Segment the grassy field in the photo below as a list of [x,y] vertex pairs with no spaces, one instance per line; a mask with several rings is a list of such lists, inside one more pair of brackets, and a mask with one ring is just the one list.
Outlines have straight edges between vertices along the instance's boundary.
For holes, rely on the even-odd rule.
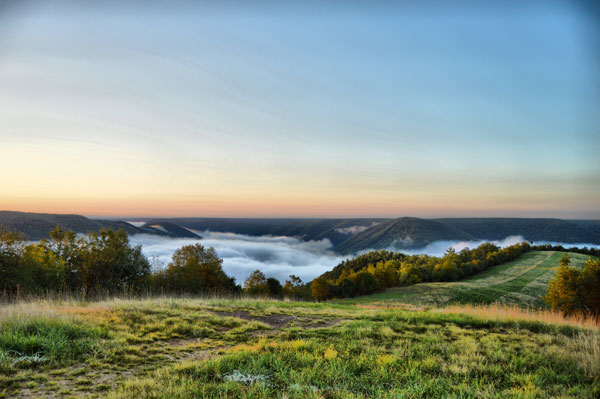
[[[600,327],[589,320],[564,319],[561,315],[540,308],[542,297],[563,253],[532,252],[513,262],[496,267],[457,283],[421,284],[362,298],[324,303],[251,300],[153,298],[133,300],[117,299],[97,302],[57,301],[24,302],[0,307],[0,398],[56,398],[85,397],[122,399],[129,398],[496,398],[600,398]],[[580,268],[588,257],[571,253],[572,264]],[[539,309],[524,310],[523,304]]]
[[443,310],[416,311],[349,304],[288,302],[249,300],[165,299],[117,300],[92,303],[62,302],[36,302],[2,306],[0,313],[0,397],[31,398],[93,397],[124,398],[498,398],[591,398],[600,396],[600,334],[597,327],[578,327],[573,321],[555,320],[540,322],[524,314],[481,313],[469,315]]
[[[532,251],[513,261],[489,269],[479,274],[458,282],[440,283],[426,283],[403,287],[390,289],[382,293],[339,301],[345,303],[399,302],[421,306],[442,306],[456,304],[488,304],[497,303],[536,308],[545,306],[541,297],[546,293],[548,283],[555,274],[563,254],[562,252],[542,251]],[[570,252],[571,266],[582,268],[589,256]]]

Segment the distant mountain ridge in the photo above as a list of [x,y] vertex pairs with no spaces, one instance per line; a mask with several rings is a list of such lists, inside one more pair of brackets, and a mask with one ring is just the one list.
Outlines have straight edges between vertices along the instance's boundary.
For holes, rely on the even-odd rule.
[[600,221],[575,221],[546,218],[534,218],[530,219],[518,218],[446,218],[435,220],[472,235],[479,239],[487,239],[498,240],[513,235],[522,235],[526,240],[535,241],[549,241],[569,243],[587,243],[600,244]]
[[422,248],[436,241],[461,241],[500,240],[510,236],[521,236],[528,241],[541,241],[560,242],[569,244],[582,243],[600,245],[600,220],[570,220],[543,218],[449,218],[427,219],[408,217],[393,219],[374,218],[298,219],[220,218],[181,218],[131,219],[145,222],[140,227],[123,221],[92,219],[79,215],[64,215],[0,211],[0,224],[23,232],[29,240],[38,240],[45,237],[57,226],[80,233],[107,228],[122,228],[130,234],[153,234],[167,237],[190,238],[202,238],[193,231],[225,232],[255,236],[267,235],[297,237],[305,241],[328,239],[332,244],[332,250],[340,254],[352,254],[371,249],[386,249],[397,250]]
[[447,225],[438,221],[408,217],[400,218],[381,223],[356,234],[335,247],[335,251],[342,253],[349,253],[356,252],[367,249],[385,249],[389,248],[406,249],[410,249],[421,248],[435,241],[448,240],[474,240],[477,238],[466,232]]
[[148,226],[136,227],[129,223],[122,221],[112,220],[92,219],[81,215],[69,214],[53,214],[7,211],[0,211],[0,225],[13,230],[16,230],[24,234],[26,239],[35,241],[48,237],[49,232],[53,230],[58,226],[66,230],[70,230],[79,233],[85,233],[93,231],[97,231],[103,228],[123,229],[129,234],[151,234],[172,237],[200,237],[195,234],[182,227],[159,229]]
[[427,219],[408,217],[402,217],[397,219],[372,218],[358,219],[268,219],[246,218],[181,218],[159,219],[148,222],[170,222],[180,226],[199,231],[227,232],[254,236],[265,235],[295,236],[307,241],[327,239],[332,242],[334,251],[343,254],[350,254],[370,249],[418,249],[437,241],[501,240],[509,236],[522,236],[529,241],[549,241],[554,242],[600,244],[600,220],[569,220],[545,218],[449,218]]
[[371,218],[359,219],[269,219],[247,218],[171,218],[167,219],[149,219],[145,225],[149,225],[165,223],[170,223],[190,229],[198,231],[226,232],[254,236],[268,235],[277,236],[288,236],[299,237],[307,241],[329,239],[334,246],[348,239],[353,234],[348,231],[367,229],[379,223],[387,221],[390,219]]
[[435,219],[399,218],[375,226],[353,236],[335,247],[335,251],[341,253],[354,253],[369,249],[413,249],[422,248],[436,241],[501,240],[510,236],[521,236],[528,241],[551,241],[549,242],[600,244],[600,234],[595,232],[600,228],[600,221],[571,221],[559,219],[539,218],[534,219],[520,218],[451,218]]

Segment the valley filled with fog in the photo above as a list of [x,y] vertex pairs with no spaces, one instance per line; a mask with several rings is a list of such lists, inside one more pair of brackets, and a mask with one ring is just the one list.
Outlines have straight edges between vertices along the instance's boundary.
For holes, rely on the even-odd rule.
[[[353,257],[348,255],[341,256],[331,250],[333,244],[327,239],[316,241],[304,241],[296,237],[278,236],[252,236],[240,234],[203,231],[195,231],[203,239],[185,238],[174,238],[145,234],[138,234],[130,236],[131,245],[142,245],[142,251],[151,261],[156,268],[165,267],[169,262],[174,251],[185,245],[199,243],[207,247],[214,247],[219,257],[223,258],[223,269],[229,275],[235,277],[237,282],[241,284],[253,270],[259,269],[269,277],[275,277],[282,282],[291,274],[298,276],[305,282],[309,281],[334,267],[343,260]],[[485,242],[490,242],[500,247],[505,247],[524,241],[523,236],[509,236],[502,240],[456,241],[437,241],[419,249],[405,249],[389,248],[408,254],[423,254],[441,257],[448,248],[453,248],[457,251],[467,248],[474,248]],[[600,248],[600,245],[586,244],[571,244],[537,241],[533,244],[543,244],[562,245],[566,247],[585,247]]]

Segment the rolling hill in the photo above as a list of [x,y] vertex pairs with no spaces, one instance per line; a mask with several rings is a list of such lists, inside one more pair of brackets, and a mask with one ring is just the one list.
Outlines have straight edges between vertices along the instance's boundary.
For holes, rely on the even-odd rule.
[[171,237],[186,238],[195,238],[200,239],[201,237],[197,234],[187,229],[172,223],[161,221],[153,222],[146,223],[138,228],[145,233],[151,234],[166,235]]
[[455,218],[427,219],[408,217],[402,217],[397,219],[367,218],[363,219],[347,218],[325,219],[275,219],[229,218],[170,218],[149,220],[145,226],[168,223],[190,229],[201,231],[227,232],[255,236],[265,235],[298,237],[304,240],[330,240],[334,251],[341,254],[351,254],[370,249],[388,248],[397,250],[422,248],[435,241],[501,240],[509,236],[520,236],[529,241],[548,241],[552,242],[600,244],[600,221],[590,220],[577,220],[513,218]]
[[[544,306],[542,296],[546,293],[548,283],[554,276],[564,252],[544,251],[532,251],[511,262],[493,267],[473,276],[460,281],[448,282],[422,283],[404,287],[397,287],[389,289],[384,292],[358,298],[341,300],[338,302],[351,303],[374,302],[395,303],[393,302],[412,304],[420,306],[443,306],[455,304],[489,304],[497,302],[504,304],[538,308]],[[582,268],[589,256],[570,252],[571,266]]]
[[600,244],[600,222],[596,221],[574,221],[557,219],[541,218],[526,219],[522,218],[446,218],[435,220],[448,226],[465,232],[479,239],[499,240],[510,236],[519,235],[530,241],[547,241],[571,243],[587,243]]
[[266,219],[244,218],[172,218],[168,219],[151,219],[145,225],[170,223],[190,229],[201,231],[225,232],[255,236],[267,235],[278,236],[291,236],[301,238],[306,241],[315,240],[329,239],[334,246],[343,242],[357,232],[362,231],[379,223],[390,220],[373,218],[367,219]]
[[59,226],[64,229],[73,231],[77,233],[86,233],[92,231],[97,231],[103,228],[123,229],[129,234],[140,234],[145,233],[173,237],[189,237],[191,233],[196,237],[198,236],[179,226],[171,226],[161,229],[150,227],[145,227],[139,228],[125,221],[93,219],[79,215],[69,214],[55,214],[33,213],[9,211],[0,211],[0,225],[10,229],[22,232],[27,240],[38,240],[48,237],[49,232]]
[[446,240],[474,240],[475,237],[465,232],[436,221],[416,218],[404,217],[376,225],[354,235],[337,246],[335,250],[340,253],[354,253],[368,249],[402,249],[421,248],[435,241]]
[[67,215],[0,211],[0,224],[22,232],[31,240],[37,240],[47,236],[48,232],[58,226],[80,233],[107,228],[123,228],[130,234],[151,234],[172,237],[201,238],[191,230],[221,232],[258,236],[264,235],[297,237],[306,241],[328,239],[332,244],[332,249],[339,254],[352,254],[371,249],[418,249],[437,241],[501,240],[509,236],[520,236],[529,241],[546,241],[550,242],[600,244],[600,220],[579,220],[508,218],[451,218],[429,219],[406,217],[395,219],[370,218],[300,219],[218,218],[189,218],[131,219],[146,222],[140,226],[117,220],[92,219],[79,215]]

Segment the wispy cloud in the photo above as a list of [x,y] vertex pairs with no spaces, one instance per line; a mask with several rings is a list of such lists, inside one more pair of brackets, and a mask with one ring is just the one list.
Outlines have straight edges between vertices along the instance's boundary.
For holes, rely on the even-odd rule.
[[380,224],[376,222],[374,222],[370,225],[366,225],[368,226],[363,225],[359,225],[346,227],[342,228],[336,228],[335,231],[340,233],[343,234],[356,234],[366,230],[369,228],[374,226],[378,224]]

